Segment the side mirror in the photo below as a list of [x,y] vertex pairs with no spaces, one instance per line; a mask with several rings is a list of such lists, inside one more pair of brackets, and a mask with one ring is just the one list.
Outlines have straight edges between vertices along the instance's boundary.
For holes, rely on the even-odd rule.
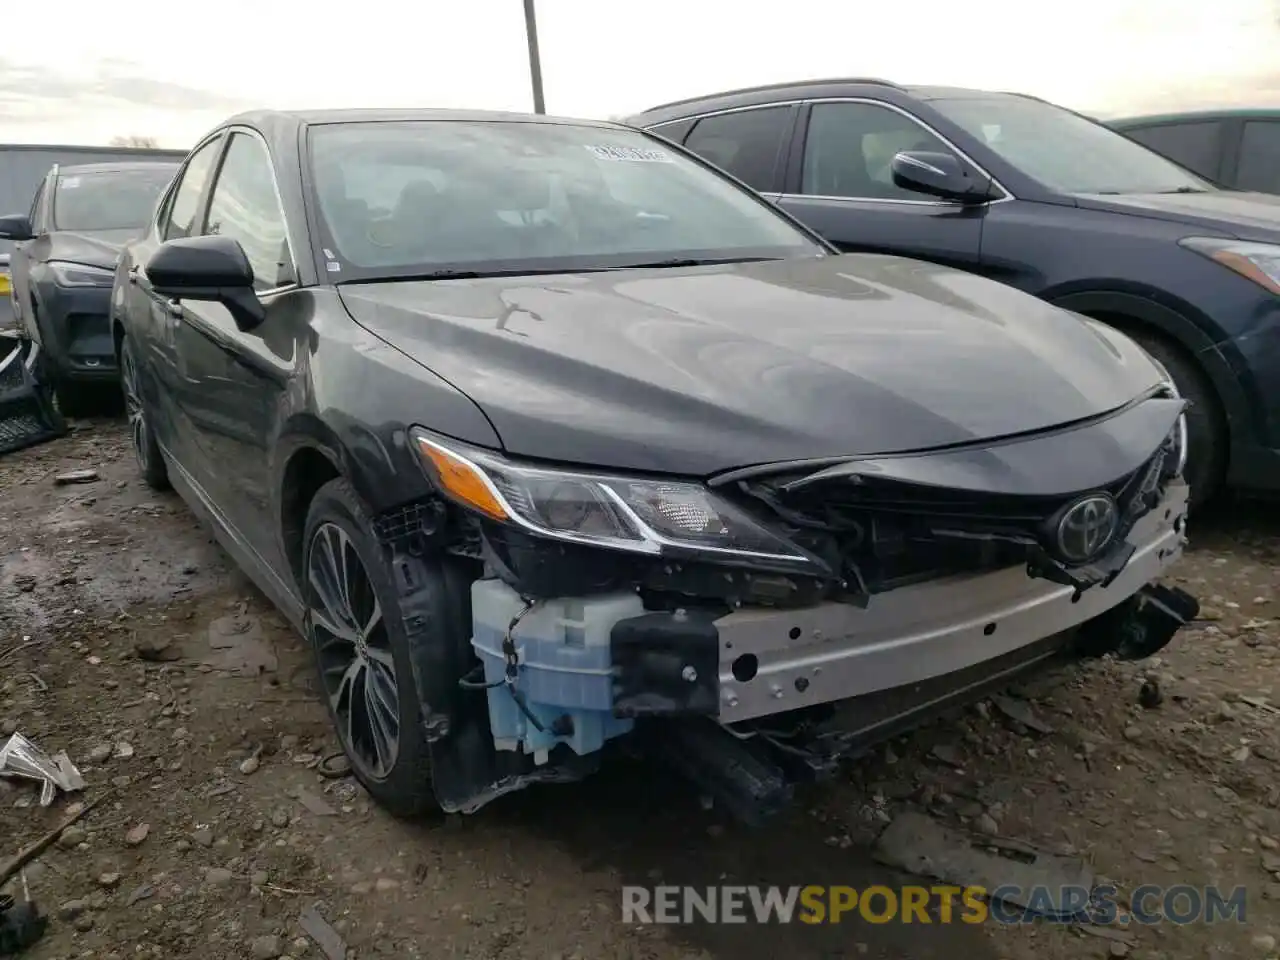
[[894,184],[902,188],[965,204],[984,203],[993,198],[990,180],[977,180],[969,174],[959,160],[953,154],[942,152],[904,151],[895,155],[890,165]]
[[220,302],[227,307],[241,330],[250,330],[261,324],[265,318],[265,310],[254,290],[254,272],[241,245],[234,239],[212,235],[171,240],[160,245],[145,264],[146,277],[155,293],[171,298]]
[[6,239],[12,241],[26,241],[34,238],[32,226],[27,216],[20,214],[14,214],[0,217],[0,239]]

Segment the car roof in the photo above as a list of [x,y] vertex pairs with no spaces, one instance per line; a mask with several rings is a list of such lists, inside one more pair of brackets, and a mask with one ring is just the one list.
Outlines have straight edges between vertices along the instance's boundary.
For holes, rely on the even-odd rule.
[[1021,94],[942,86],[916,85],[906,86],[887,79],[867,77],[844,77],[782,82],[718,92],[661,104],[628,117],[628,123],[642,122],[649,125],[682,119],[702,113],[788,100],[846,96],[864,96],[874,93],[896,92],[919,100],[968,99],[988,99],[1026,97]]
[[111,161],[89,164],[67,165],[58,165],[58,171],[60,175],[82,175],[152,169],[158,166],[165,167],[176,167],[181,163],[180,158],[139,161]]
[[1223,119],[1280,119],[1280,107],[1228,107],[1226,108],[1205,108],[1189,111],[1117,117],[1106,121],[1108,125],[1118,127],[1134,125],[1155,125],[1169,123]]
[[284,128],[366,122],[401,122],[444,121],[467,122],[515,122],[596,127],[621,127],[613,122],[506,111],[489,111],[434,108],[367,109],[342,109],[282,111],[264,110],[245,112],[230,118],[222,126],[241,124],[273,132],[282,132]]

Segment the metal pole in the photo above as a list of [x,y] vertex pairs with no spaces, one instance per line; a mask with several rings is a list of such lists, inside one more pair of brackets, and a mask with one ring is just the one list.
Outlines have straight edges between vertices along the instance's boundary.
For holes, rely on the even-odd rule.
[[545,109],[534,5],[534,0],[524,0],[524,9],[534,107],[534,112],[538,114],[545,114]]

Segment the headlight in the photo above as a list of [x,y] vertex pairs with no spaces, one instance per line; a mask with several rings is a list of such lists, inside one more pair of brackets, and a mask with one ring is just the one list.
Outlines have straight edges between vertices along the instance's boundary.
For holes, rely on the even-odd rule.
[[539,536],[655,556],[670,550],[719,555],[725,559],[762,560],[807,565],[816,562],[811,556],[765,528],[701,484],[674,480],[623,477],[547,469],[514,463],[489,452],[438,439],[417,428],[411,433],[418,455],[438,488],[460,506],[491,520],[513,524]]
[[57,285],[65,287],[111,287],[114,279],[114,270],[62,261],[51,261],[47,264],[54,276]]
[[1274,294],[1280,295],[1280,245],[1208,238],[1189,237],[1179,241],[1181,246],[1208,257],[1248,279]]
[[[1174,455],[1176,468],[1174,472],[1174,476],[1182,476],[1186,465],[1188,450],[1188,427],[1185,409],[1179,416],[1175,426],[1173,440],[1176,446]],[[1158,359],[1148,352],[1147,357],[1160,373],[1167,395],[1175,399],[1182,399],[1176,383],[1169,371]]]

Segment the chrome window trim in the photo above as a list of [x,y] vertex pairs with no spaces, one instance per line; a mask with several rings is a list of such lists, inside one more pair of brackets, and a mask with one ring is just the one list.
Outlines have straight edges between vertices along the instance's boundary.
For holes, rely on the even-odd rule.
[[[1003,196],[972,206],[978,208],[1011,201],[1017,199],[1011,191],[948,138],[911,112],[894,104],[876,98],[851,96],[844,97],[801,98],[728,108],[684,116],[663,122],[667,124],[684,121],[700,121],[708,118],[760,109],[822,103],[862,103],[891,110],[907,118],[934,136],[980,173],[988,178]],[[944,207],[963,206],[957,202],[941,200],[916,200],[836,196],[790,193],[781,193],[778,198],[789,200],[814,200]],[[654,124],[645,129],[654,129],[660,124]]]

